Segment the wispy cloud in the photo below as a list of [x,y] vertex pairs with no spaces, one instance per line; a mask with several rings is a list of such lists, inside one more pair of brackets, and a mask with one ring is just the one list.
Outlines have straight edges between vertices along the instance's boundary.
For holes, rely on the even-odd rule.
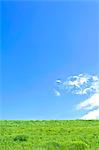
[[71,76],[66,79],[66,81],[56,80],[57,85],[59,89],[61,89],[65,92],[70,92],[72,93],[81,95],[91,93],[95,93],[99,92],[99,77],[94,75],[82,74],[81,74],[77,76]]
[[91,97],[77,105],[77,109],[90,109],[88,110],[95,108],[95,107],[99,107],[99,93],[97,93],[91,96]]
[[93,110],[89,112],[80,118],[86,120],[95,119],[99,119],[99,109],[94,109],[96,110]]
[[55,89],[54,88],[54,92],[56,96],[60,96],[61,95],[59,91]]
[[[83,119],[95,119],[99,117],[99,76],[95,75],[82,74],[78,74],[80,75],[72,76],[68,77],[65,81],[57,80],[56,81],[57,89],[60,91],[59,94],[60,97],[61,93],[69,93],[67,92],[79,95],[81,95],[87,94],[92,95],[90,97],[77,105],[77,108],[78,110],[83,109],[83,110],[86,109],[91,110],[91,111],[86,114],[80,118]],[[55,92],[57,93],[56,96],[59,93]],[[94,108],[98,107],[97,108],[97,109]],[[95,110],[92,110],[93,108]]]

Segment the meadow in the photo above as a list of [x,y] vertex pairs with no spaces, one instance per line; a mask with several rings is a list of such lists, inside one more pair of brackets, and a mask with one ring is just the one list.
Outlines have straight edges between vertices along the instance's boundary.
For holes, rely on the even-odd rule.
[[24,121],[23,120],[17,121],[1,120],[0,123],[0,150],[99,150],[99,120],[91,120],[87,121],[81,120],[54,120],[44,121],[46,120],[38,121],[40,120],[32,121],[34,120]]

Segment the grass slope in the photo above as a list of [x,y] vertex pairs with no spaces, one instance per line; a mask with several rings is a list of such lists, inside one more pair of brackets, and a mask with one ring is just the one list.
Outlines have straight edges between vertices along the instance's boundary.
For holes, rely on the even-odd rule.
[[8,121],[4,120],[6,121],[0,121],[0,150],[99,150],[99,120],[90,121],[72,120],[71,121],[65,120],[58,121],[54,120],[46,121],[31,121],[33,120],[27,121]]

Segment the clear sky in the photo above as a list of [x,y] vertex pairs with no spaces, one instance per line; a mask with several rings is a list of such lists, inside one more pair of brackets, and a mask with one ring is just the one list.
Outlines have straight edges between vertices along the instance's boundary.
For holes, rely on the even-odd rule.
[[76,103],[77,104],[87,96],[75,95],[68,93],[60,96],[56,96],[54,92],[55,82],[58,79],[64,79],[72,75],[77,75],[81,73],[95,74],[99,74],[99,44],[98,46],[99,38],[99,23],[98,4],[95,2],[34,2],[16,2],[6,1],[2,3],[2,67],[2,110],[1,119],[75,119],[79,118],[82,112],[79,112],[75,110]]

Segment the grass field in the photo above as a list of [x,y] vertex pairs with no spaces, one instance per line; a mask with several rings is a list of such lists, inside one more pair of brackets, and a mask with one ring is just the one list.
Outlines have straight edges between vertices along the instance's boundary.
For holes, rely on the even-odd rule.
[[32,121],[0,121],[0,150],[99,150],[99,120],[91,121],[92,120],[87,121],[75,120],[67,121],[69,120],[57,121],[56,120],[50,121],[34,121],[30,120]]

